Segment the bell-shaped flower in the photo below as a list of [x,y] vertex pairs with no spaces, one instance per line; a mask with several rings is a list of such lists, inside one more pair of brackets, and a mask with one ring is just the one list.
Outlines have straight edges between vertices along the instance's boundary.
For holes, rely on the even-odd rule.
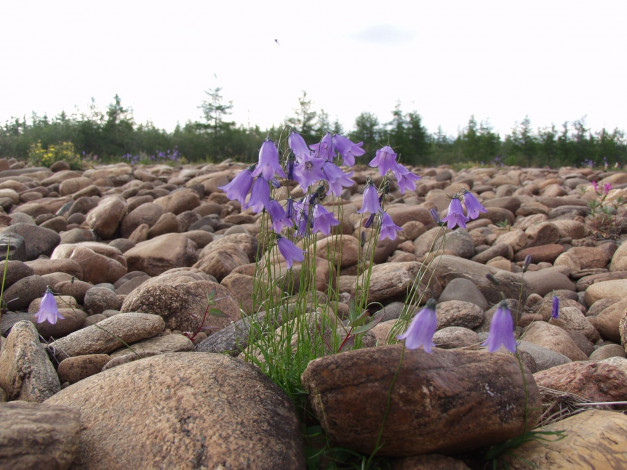
[[552,310],[551,317],[554,319],[558,319],[559,315],[560,305],[560,300],[558,296],[553,295],[552,300]]
[[381,208],[377,189],[372,183],[368,183],[363,193],[363,198],[362,205],[361,209],[356,211],[358,213],[363,213],[367,212],[372,213],[378,213]]
[[38,312],[36,314],[36,323],[42,323],[46,321],[51,324],[56,324],[57,321],[64,319],[58,310],[56,300],[53,294],[49,288],[48,288],[42,298]]
[[431,353],[431,350],[434,345],[433,341],[433,337],[437,327],[437,318],[435,310],[436,303],[434,299],[429,299],[425,307],[417,313],[410,323],[405,333],[396,338],[400,340],[405,340],[405,347],[411,350],[416,349],[422,346],[427,353]]
[[447,215],[441,220],[447,224],[449,229],[453,229],[457,226],[464,228],[466,228],[466,223],[468,219],[464,213],[460,198],[456,196],[451,199],[449,206]]
[[464,191],[463,197],[464,201],[467,211],[467,216],[468,220],[473,220],[479,217],[479,213],[487,213],[487,210],[485,208],[477,199],[472,193],[468,191]]
[[255,181],[253,185],[250,197],[246,208],[251,208],[254,213],[260,212],[267,207],[270,201],[270,191],[268,181],[261,176],[259,176]]
[[419,180],[420,176],[413,174],[411,171],[401,164],[397,164],[395,169],[392,170],[397,182],[401,194],[405,194],[404,193],[406,189],[412,190],[412,191],[416,189],[415,181]]
[[396,238],[397,232],[402,230],[402,228],[395,224],[392,219],[390,215],[385,212],[381,211],[381,225],[380,230],[379,241],[387,238],[391,240],[395,240]]
[[286,216],[284,209],[278,201],[271,199],[267,207],[268,215],[269,213],[272,223],[273,231],[276,233],[280,233],[284,227],[288,226],[289,222]]
[[312,230],[314,233],[319,232],[325,235],[329,235],[332,226],[336,226],[339,225],[339,221],[335,218],[333,213],[329,211],[320,204],[315,204],[313,212],[313,226]]
[[354,186],[355,182],[351,178],[353,172],[346,173],[333,163],[329,161],[325,161],[322,168],[326,180],[329,186],[329,193],[336,197],[340,197],[342,192],[342,188]]
[[365,151],[362,147],[364,142],[354,143],[349,139],[339,134],[335,134],[332,139],[335,148],[339,153],[342,157],[344,165],[349,166],[353,166],[355,163],[355,157],[357,157],[365,154]]
[[278,151],[274,142],[270,140],[265,140],[260,149],[258,162],[256,167],[252,174],[253,178],[261,175],[267,181],[272,180],[276,174],[284,178],[287,177],[280,165]]
[[489,352],[495,352],[502,346],[503,346],[512,353],[516,352],[517,345],[514,336],[514,326],[512,317],[506,301],[501,301],[491,320],[490,329],[487,339],[481,345],[488,347]]
[[322,170],[324,160],[317,158],[313,158],[300,164],[294,168],[294,177],[304,191],[306,192],[309,186],[317,181],[324,180],[325,176]]
[[279,235],[278,237],[277,244],[279,250],[286,262],[288,269],[291,268],[294,262],[302,262],[304,259],[304,254],[303,250],[299,249],[295,244],[286,238]]
[[295,157],[298,162],[301,163],[308,161],[312,158],[314,154],[313,152],[306,143],[303,137],[299,133],[293,132],[288,136],[288,145],[294,154]]
[[377,151],[375,157],[370,161],[369,166],[374,168],[378,168],[380,175],[383,176],[389,171],[400,171],[398,165],[396,161],[397,155],[390,146],[385,146]]
[[220,186],[219,189],[222,189],[230,200],[238,200],[243,208],[245,205],[245,200],[252,186],[253,182],[252,169],[249,168],[244,170],[237,174],[231,182],[223,186]]
[[318,144],[313,144],[309,147],[314,150],[315,157],[320,158],[324,160],[331,160],[335,157],[336,151],[333,142],[331,134],[327,133],[321,140]]

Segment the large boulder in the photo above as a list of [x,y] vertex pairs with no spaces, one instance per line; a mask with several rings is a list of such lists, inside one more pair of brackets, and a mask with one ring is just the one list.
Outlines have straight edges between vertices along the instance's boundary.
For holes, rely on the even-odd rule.
[[46,404],[67,406],[79,411],[84,429],[80,436],[80,452],[75,463],[77,467],[89,469],[128,468],[175,468],[179,469],[214,468],[244,469],[257,468],[305,468],[304,455],[299,426],[293,405],[278,386],[256,368],[244,362],[224,355],[194,352],[190,353],[171,353],[139,360],[110,369],[71,385],[48,400]]
[[403,344],[373,348],[366,348],[317,359],[310,362],[302,376],[303,387],[308,391],[311,404],[324,429],[333,442],[341,446],[369,454],[380,444],[377,454],[397,457],[440,452],[463,452],[485,447],[518,435],[524,431],[525,416],[528,428],[534,428],[540,417],[540,394],[531,374],[525,367],[524,380],[518,363],[512,355],[479,351],[434,349],[431,355],[422,350],[403,351]]

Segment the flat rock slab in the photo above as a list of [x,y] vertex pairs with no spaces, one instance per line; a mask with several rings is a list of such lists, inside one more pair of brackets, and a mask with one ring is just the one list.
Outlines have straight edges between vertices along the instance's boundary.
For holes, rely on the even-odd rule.
[[[403,352],[402,344],[358,350],[312,360],[302,376],[303,387],[310,392],[310,401],[323,427],[332,440],[341,446],[369,454],[375,449],[389,399],[389,410],[381,438],[381,447],[377,454],[398,457],[440,452],[445,453],[470,451],[502,441],[520,434],[524,430],[525,397],[522,373],[516,358],[508,354],[491,354],[484,351],[448,350],[434,349],[431,355],[421,349]],[[540,394],[531,374],[525,367],[525,379],[528,391],[528,426],[534,427],[540,416]],[[394,377],[398,369],[398,373],[395,384]]]
[[82,329],[49,344],[50,348],[58,359],[87,354],[106,354],[132,343],[156,336],[165,330],[165,324],[164,319],[157,315],[137,312],[128,312],[115,315],[100,322]]

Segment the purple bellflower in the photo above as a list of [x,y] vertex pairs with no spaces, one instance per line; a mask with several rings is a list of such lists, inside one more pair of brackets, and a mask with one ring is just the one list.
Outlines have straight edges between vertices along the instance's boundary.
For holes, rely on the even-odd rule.
[[431,353],[431,349],[434,345],[433,340],[433,336],[437,327],[437,318],[435,310],[436,303],[434,299],[429,299],[425,307],[417,313],[410,323],[405,333],[396,338],[400,340],[405,340],[405,347],[411,350],[416,349],[422,346],[427,353]]
[[506,301],[501,301],[491,320],[490,329],[487,339],[481,345],[488,347],[489,352],[495,352],[502,346],[503,346],[512,353],[516,352],[517,345],[514,336],[514,326],[512,317]]
[[592,181],[592,183],[591,183],[595,192],[597,193],[599,192],[598,187],[598,185],[596,181]]
[[314,151],[316,157],[325,160],[331,161],[335,156],[336,151],[333,142],[331,134],[327,133],[321,140],[318,144],[313,144],[310,146]]
[[604,194],[606,195],[611,191],[612,187],[613,186],[609,183],[604,183],[603,188]]
[[390,146],[385,146],[377,151],[375,157],[370,161],[369,166],[378,168],[381,176],[383,176],[389,171],[395,171],[400,172],[398,165],[396,161],[397,155]]
[[250,190],[253,183],[252,169],[249,168],[242,171],[229,183],[218,188],[221,189],[225,192],[227,197],[231,200],[238,200],[243,208],[245,205],[245,200]]
[[294,154],[298,162],[303,163],[301,162],[309,161],[313,156],[313,151],[309,148],[304,139],[301,135],[293,131],[288,138],[288,145]]
[[324,160],[317,158],[313,158],[300,164],[294,168],[294,178],[306,193],[308,187],[317,181],[325,179],[322,167]]
[[468,219],[464,213],[460,198],[456,196],[451,199],[449,206],[447,215],[440,220],[447,223],[449,229],[453,229],[457,226],[464,228],[466,228],[466,223]]
[[403,195],[406,189],[412,190],[412,191],[416,189],[415,181],[419,180],[421,176],[418,176],[409,171],[406,167],[400,164],[397,164],[397,170],[392,170],[397,181],[400,192]]
[[329,193],[336,197],[341,195],[343,187],[351,187],[356,183],[351,178],[353,172],[345,173],[333,163],[329,161],[325,161],[322,168],[326,180],[329,186]]
[[255,181],[253,185],[250,197],[246,208],[251,208],[255,214],[256,213],[261,212],[264,208],[268,207],[270,200],[270,191],[268,181],[261,176],[259,176]]
[[268,214],[269,214],[272,222],[272,226],[275,233],[280,233],[283,228],[289,225],[289,222],[286,216],[284,209],[278,201],[271,199],[267,207]]
[[554,319],[558,319],[559,315],[560,305],[560,300],[557,296],[553,295],[552,300],[552,309],[551,318]]
[[278,237],[277,244],[279,250],[286,262],[288,269],[291,268],[294,262],[302,262],[304,259],[304,252],[300,249],[292,242],[290,240],[279,235]]
[[480,203],[472,193],[468,191],[465,191],[463,196],[464,202],[466,206],[468,220],[473,220],[479,217],[479,213],[488,213],[484,206]]
[[319,232],[325,235],[329,235],[332,226],[337,226],[340,222],[335,218],[333,213],[329,211],[320,204],[315,204],[313,212],[313,226],[312,230],[314,233]]
[[432,208],[430,210],[430,214],[432,218],[435,222],[438,225],[442,224],[442,221],[437,210],[438,209]]
[[335,134],[332,139],[334,145],[336,149],[342,157],[344,165],[349,166],[353,166],[355,163],[355,157],[357,157],[365,154],[365,151],[362,147],[364,142],[354,143],[349,139],[339,134]]
[[363,200],[361,209],[356,211],[358,213],[362,213],[366,212],[373,213],[378,213],[381,208],[377,189],[372,182],[368,182],[366,187],[363,193]]
[[379,239],[380,240],[387,238],[391,240],[395,240],[397,234],[395,233],[402,230],[402,228],[395,224],[392,219],[390,215],[383,211],[381,211],[381,223]]
[[280,165],[278,151],[274,142],[270,140],[266,140],[262,145],[259,152],[259,159],[256,167],[252,174],[253,178],[262,175],[266,181],[270,181],[277,174],[285,179],[286,175]]
[[54,324],[60,319],[65,319],[58,310],[56,300],[51,290],[48,287],[45,293],[42,298],[40,306],[38,311],[36,314],[36,323],[42,323],[47,320],[49,324]]

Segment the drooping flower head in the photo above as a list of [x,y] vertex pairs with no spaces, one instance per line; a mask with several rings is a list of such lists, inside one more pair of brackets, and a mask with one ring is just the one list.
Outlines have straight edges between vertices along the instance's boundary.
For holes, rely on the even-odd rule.
[[333,213],[329,211],[320,204],[315,204],[313,212],[313,226],[312,231],[313,233],[320,232],[325,235],[329,235],[332,226],[337,226],[340,222],[335,218]]
[[499,305],[491,320],[490,329],[487,339],[481,345],[488,347],[489,352],[495,352],[502,346],[503,346],[512,353],[516,352],[517,345],[514,336],[514,326],[512,317],[506,301],[503,300]]
[[354,143],[349,139],[339,134],[335,134],[332,139],[335,149],[339,152],[342,157],[344,165],[351,166],[355,165],[355,157],[357,157],[365,154],[365,151],[362,147],[364,142]]
[[372,213],[378,213],[381,208],[377,189],[371,181],[369,181],[366,186],[363,193],[363,198],[362,205],[361,209],[356,211],[358,213],[363,213],[367,212]]
[[396,240],[396,232],[400,231],[403,229],[395,224],[392,219],[390,215],[383,211],[381,211],[381,223],[379,241],[387,238],[391,240]]
[[597,193],[599,192],[598,189],[598,185],[596,181],[592,181],[592,183],[591,183],[595,192]]
[[603,190],[605,195],[606,195],[611,191],[612,187],[613,186],[609,183],[604,183]]
[[472,193],[468,191],[464,191],[463,198],[466,206],[467,212],[467,216],[468,220],[472,220],[478,218],[480,213],[488,213],[484,206],[480,203]]
[[288,138],[288,145],[294,154],[298,162],[304,162],[310,160],[313,156],[313,152],[306,143],[303,137],[299,134],[293,131]]
[[438,209],[432,208],[430,210],[430,214],[433,219],[437,225],[443,224],[442,223],[442,221],[437,210]]
[[260,212],[267,207],[270,201],[270,191],[268,181],[261,176],[259,176],[255,181],[252,188],[250,197],[246,208],[251,208],[255,214],[256,213]]
[[466,228],[466,223],[468,219],[464,213],[462,205],[460,200],[458,196],[452,198],[448,208],[448,212],[446,216],[441,220],[447,223],[449,229],[453,229],[457,226],[464,228]]
[[417,313],[410,323],[405,333],[396,338],[400,340],[405,340],[405,347],[410,350],[419,348],[421,345],[427,353],[431,353],[431,349],[434,345],[432,340],[437,327],[437,318],[435,310],[436,303],[434,299],[429,299],[425,307]]
[[224,186],[220,186],[219,189],[222,189],[230,200],[238,200],[243,208],[245,205],[245,200],[253,183],[252,169],[248,168],[238,173],[232,181]]
[[560,300],[557,296],[553,295],[552,300],[552,310],[551,317],[554,319],[558,319],[560,307]]
[[320,158],[324,160],[331,160],[335,157],[336,151],[333,142],[331,134],[327,133],[321,140],[318,144],[313,144],[309,147],[314,150],[315,157]]
[[277,244],[279,250],[286,262],[288,269],[291,268],[294,262],[302,262],[304,259],[304,252],[300,249],[292,242],[290,240],[279,235],[278,237]]
[[329,161],[325,161],[322,168],[326,180],[329,186],[329,193],[336,197],[340,196],[344,187],[351,187],[356,183],[351,178],[353,172],[345,173],[333,163]]
[[383,176],[389,171],[399,171],[398,166],[396,161],[397,155],[390,146],[385,146],[376,152],[375,158],[370,161],[369,166],[374,168],[378,168],[381,176]]
[[269,181],[274,178],[275,174],[285,178],[286,176],[280,165],[278,151],[274,142],[270,140],[266,140],[262,145],[259,152],[258,164],[252,174],[253,178],[262,175],[265,180]]
[[524,259],[523,265],[522,268],[523,273],[525,273],[527,270],[532,260],[532,258],[530,254],[527,254]]
[[416,189],[415,181],[419,180],[420,176],[413,174],[411,171],[401,164],[396,164],[396,170],[393,169],[393,172],[398,184],[399,190],[403,195],[406,189],[412,190],[412,191]]
[[267,207],[267,210],[271,220],[272,224],[273,231],[276,233],[280,233],[283,228],[289,225],[289,221],[286,216],[284,209],[278,201],[271,199]]
[[57,305],[56,300],[51,290],[48,287],[45,293],[42,298],[40,306],[38,311],[36,314],[36,323],[42,323],[47,320],[51,324],[56,324],[57,320],[62,320],[65,318],[59,313]]

